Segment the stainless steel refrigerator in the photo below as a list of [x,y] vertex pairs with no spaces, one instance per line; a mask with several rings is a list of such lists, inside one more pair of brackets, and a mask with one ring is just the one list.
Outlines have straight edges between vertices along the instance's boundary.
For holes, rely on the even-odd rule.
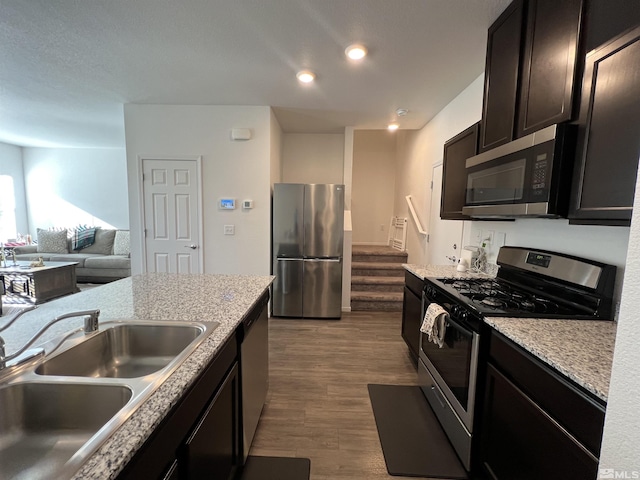
[[293,184],[282,183],[274,185],[272,224],[273,273],[276,277],[273,285],[272,316],[308,318],[340,318],[342,295],[342,265],[344,218],[344,185],[332,184]]

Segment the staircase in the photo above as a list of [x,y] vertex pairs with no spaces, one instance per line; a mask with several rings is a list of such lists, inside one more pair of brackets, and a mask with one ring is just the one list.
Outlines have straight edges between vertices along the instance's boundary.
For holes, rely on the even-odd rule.
[[386,246],[375,246],[353,245],[352,250],[351,311],[402,311],[403,304],[404,270],[401,263],[406,263],[408,254]]

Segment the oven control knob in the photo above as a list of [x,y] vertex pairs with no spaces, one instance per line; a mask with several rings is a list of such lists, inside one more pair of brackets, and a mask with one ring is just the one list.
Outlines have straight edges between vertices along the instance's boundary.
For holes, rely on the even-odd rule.
[[460,307],[457,305],[455,305],[451,307],[451,315],[453,318],[457,318],[459,315]]
[[459,316],[460,320],[467,320],[468,316],[468,312],[463,309],[461,309],[460,314]]

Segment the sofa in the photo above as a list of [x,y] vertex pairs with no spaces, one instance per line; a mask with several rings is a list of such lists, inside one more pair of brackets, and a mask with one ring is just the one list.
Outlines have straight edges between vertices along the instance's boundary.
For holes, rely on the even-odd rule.
[[77,262],[76,273],[77,281],[83,283],[105,283],[131,276],[130,247],[130,236],[128,230],[122,230],[98,228],[84,228],[69,230],[65,229],[55,230],[46,230],[38,229],[37,245],[20,246],[15,248],[15,256],[17,261],[34,261],[41,257],[44,262]]

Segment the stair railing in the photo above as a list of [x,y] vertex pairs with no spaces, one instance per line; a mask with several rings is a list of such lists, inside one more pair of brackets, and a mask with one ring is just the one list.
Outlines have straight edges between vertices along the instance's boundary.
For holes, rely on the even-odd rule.
[[415,210],[413,204],[412,205],[411,195],[408,195],[405,197],[410,211],[419,233],[423,235],[428,236],[428,232],[424,230]]

